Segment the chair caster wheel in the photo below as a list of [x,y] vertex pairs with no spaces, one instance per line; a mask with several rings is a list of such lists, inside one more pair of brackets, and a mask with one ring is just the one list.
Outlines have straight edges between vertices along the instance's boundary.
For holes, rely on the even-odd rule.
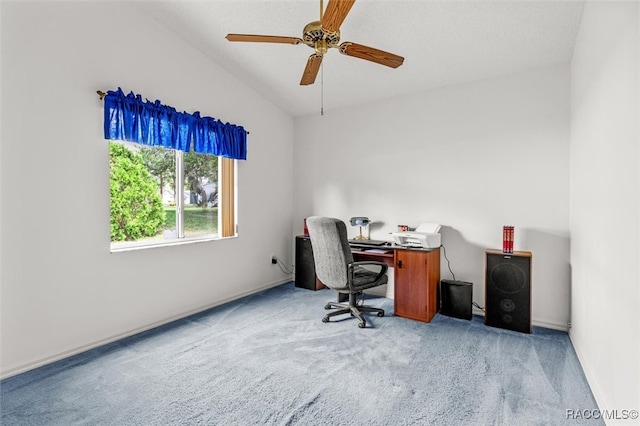
[[384,317],[385,314],[383,310],[382,312],[378,312],[377,315],[379,317]]
[[324,307],[325,310],[330,310],[332,308],[330,304],[326,304]]
[[323,323],[327,323],[329,322],[329,318],[327,317],[323,317],[322,320]]
[[366,323],[364,322],[360,322],[358,325],[359,328],[364,328],[366,327]]

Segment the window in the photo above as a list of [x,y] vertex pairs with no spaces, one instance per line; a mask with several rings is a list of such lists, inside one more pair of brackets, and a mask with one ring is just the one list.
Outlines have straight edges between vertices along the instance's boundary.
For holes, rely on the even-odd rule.
[[[229,123],[207,116],[203,116],[197,111],[193,113],[181,112],[156,100],[152,102],[131,91],[127,96],[119,87],[117,91],[97,92],[104,101],[104,138],[109,141],[110,157],[110,180],[111,212],[110,216],[111,248],[115,250],[189,240],[199,240],[236,235],[235,182],[235,160],[247,160],[246,137],[248,132],[241,126]],[[126,141],[141,144],[118,143],[114,141]]]
[[235,235],[235,160],[212,155],[195,153],[118,141],[110,141],[110,204],[111,250],[117,250],[188,241],[205,240]]

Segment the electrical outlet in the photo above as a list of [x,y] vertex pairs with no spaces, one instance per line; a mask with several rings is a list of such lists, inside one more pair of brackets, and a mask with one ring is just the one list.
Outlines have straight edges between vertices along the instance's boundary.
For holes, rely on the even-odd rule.
[[278,260],[276,256],[274,255],[272,255],[271,258],[271,264],[277,264]]

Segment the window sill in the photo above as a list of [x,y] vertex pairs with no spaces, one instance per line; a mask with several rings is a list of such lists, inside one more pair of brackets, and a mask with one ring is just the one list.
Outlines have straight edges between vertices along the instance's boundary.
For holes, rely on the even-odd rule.
[[224,240],[228,239],[237,238],[237,235],[226,237],[221,237],[216,234],[208,234],[210,235],[205,235],[190,237],[186,237],[181,239],[161,240],[134,242],[115,243],[110,246],[110,253],[116,253],[147,249],[171,246],[175,246],[198,243],[220,240]]

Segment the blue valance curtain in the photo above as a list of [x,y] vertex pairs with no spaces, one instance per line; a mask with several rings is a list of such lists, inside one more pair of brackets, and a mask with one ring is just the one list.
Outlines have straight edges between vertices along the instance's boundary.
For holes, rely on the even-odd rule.
[[211,117],[201,117],[199,112],[189,113],[176,111],[173,107],[163,105],[157,100],[153,102],[147,100],[143,101],[140,95],[136,95],[132,92],[127,95],[119,88],[115,91],[108,91],[104,99],[104,135],[107,140],[123,140],[153,146],[159,146],[188,152],[192,151],[235,159],[246,160],[246,137],[247,133],[242,126],[222,122]]

